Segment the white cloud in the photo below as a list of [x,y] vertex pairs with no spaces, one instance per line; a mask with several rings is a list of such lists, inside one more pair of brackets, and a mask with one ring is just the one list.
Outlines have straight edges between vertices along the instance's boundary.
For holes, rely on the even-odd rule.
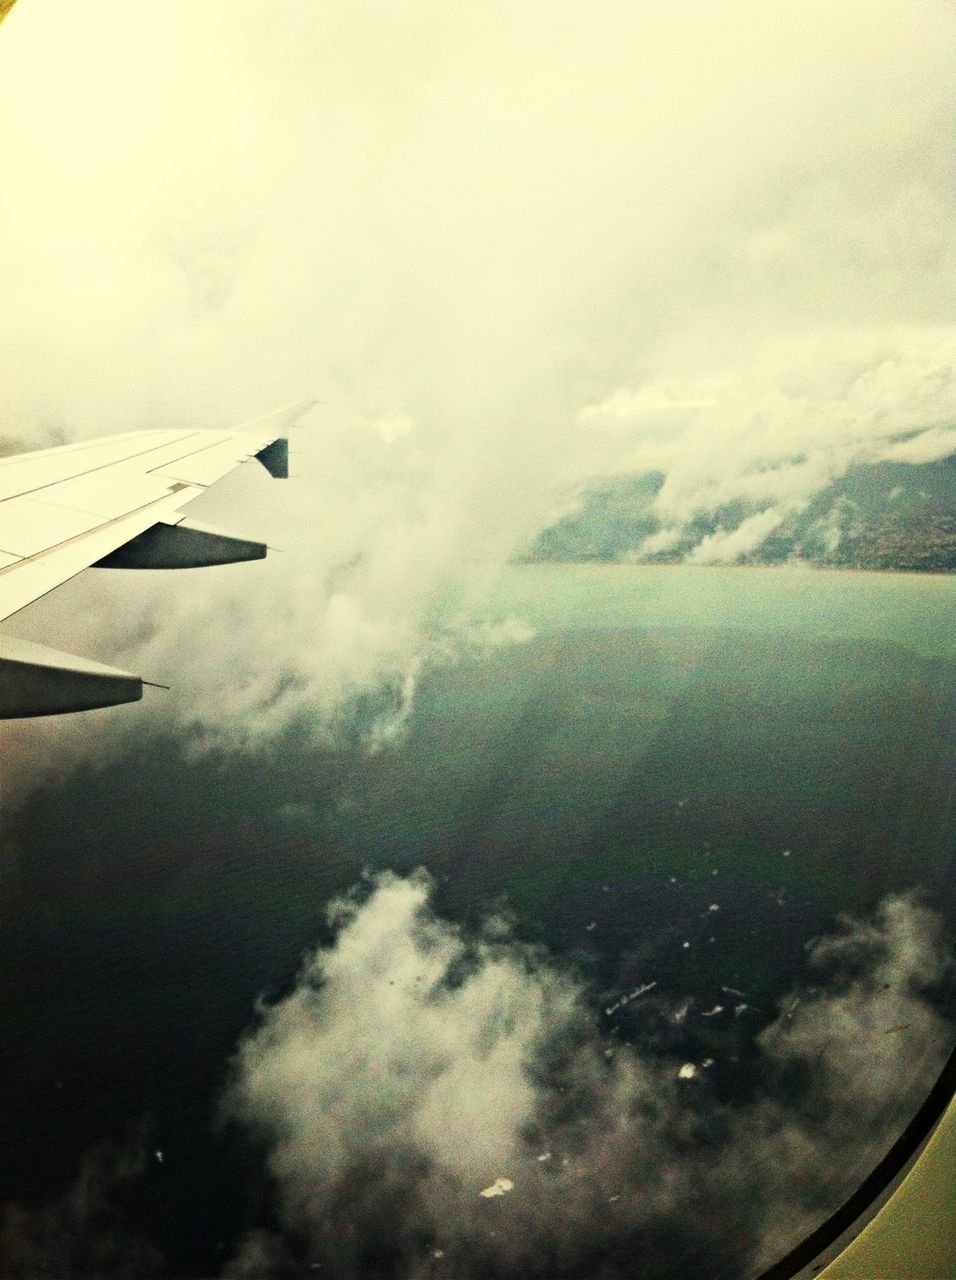
[[879,456],[878,460],[913,463],[923,463],[937,461],[956,453],[956,429],[938,428],[934,427],[887,447]]
[[[369,1243],[390,1259],[388,1275],[417,1277],[440,1248],[452,1275],[551,1275],[565,1267],[586,1276],[665,1231],[706,1246],[729,1274],[744,1273],[779,1256],[845,1196],[880,1156],[896,1118],[916,1106],[952,1034],[922,995],[945,971],[938,918],[908,897],[889,898],[871,921],[844,920],[838,932],[817,941],[810,956],[819,982],[791,993],[759,1037],[762,1084],[751,1101],[722,1105],[697,1066],[619,1043],[609,1057],[582,980],[495,928],[472,936],[434,914],[428,878],[421,872],[405,880],[386,873],[372,882],[371,892],[333,907],[336,940],[309,958],[290,996],[261,1009],[258,1024],[240,1046],[225,1108],[264,1144],[288,1249],[304,1239],[308,1255],[341,1276],[359,1275]],[[813,1065],[805,1086],[793,1069]],[[711,1133],[702,1147],[689,1136]]]
[[787,510],[770,508],[745,519],[733,530],[716,532],[702,538],[689,556],[690,561],[701,564],[733,561],[759,546],[769,534],[786,518]]

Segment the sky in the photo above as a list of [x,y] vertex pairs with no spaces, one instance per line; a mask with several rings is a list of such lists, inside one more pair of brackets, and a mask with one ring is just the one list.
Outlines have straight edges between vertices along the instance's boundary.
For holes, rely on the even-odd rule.
[[[9,630],[176,685],[172,696],[150,695],[147,734],[175,733],[185,753],[259,752],[295,725],[324,743],[347,731],[356,699],[378,698],[365,745],[373,753],[401,732],[429,666],[531,636],[521,616],[491,623],[482,602],[498,570],[602,476],[657,469],[663,546],[697,516],[739,498],[758,509],[747,523],[701,542],[690,554],[698,563],[733,561],[856,462],[936,460],[956,452],[953,23],[944,0],[811,0],[470,4],[433,0],[169,0],[163,6],[23,0],[2,24],[0,56],[0,444],[27,449],[127,430],[231,425],[308,396],[320,401],[292,436],[292,480],[243,467],[188,513],[279,549],[264,562],[186,574],[86,574],[19,615]],[[852,1152],[882,1098],[906,1090],[909,1039],[891,1037],[881,1061],[861,1063],[876,991],[892,990],[880,1013],[939,1056],[951,1035],[922,994],[946,974],[937,921],[915,898],[890,897],[870,920],[845,920],[811,955],[822,979],[776,1011],[759,1040],[769,1070],[783,1080],[813,1064],[826,1113],[793,1114],[770,1096],[733,1117],[702,1103],[718,1159],[679,1165],[687,1090],[709,1098],[704,1064],[647,1062],[635,1051],[607,1059],[579,980],[490,920],[472,937],[436,913],[427,875],[383,876],[331,910],[331,942],[311,953],[290,993],[261,1009],[238,1048],[222,1114],[261,1142],[284,1235],[251,1229],[227,1267],[236,1276],[278,1272],[315,1250],[358,1275],[362,1254],[327,1231],[327,1217],[344,1199],[393,1252],[398,1274],[417,1280],[443,1259],[465,1258],[475,1273],[583,1258],[595,1213],[608,1215],[613,1248],[674,1217],[689,1194],[715,1206],[746,1203],[753,1258],[770,1261],[786,1206],[794,1236],[816,1219],[811,1170],[823,1144]],[[3,804],[8,810],[82,761],[108,762],[145,731],[122,707],[91,716],[3,727]],[[30,1266],[38,1240],[83,1233],[115,1181],[140,1176],[136,1155],[91,1163],[41,1221],[5,1207],[7,1238]],[[123,1259],[157,1267],[147,1244],[126,1242]],[[587,1124],[561,1110],[562,1089],[581,1100]],[[655,1178],[634,1183],[635,1145]]]
[[[51,0],[12,11],[0,45],[0,101],[5,119],[0,190],[0,435],[19,448],[148,427],[229,425],[308,396],[322,401],[294,442],[295,478],[282,489],[245,474],[189,513],[281,547],[248,590],[231,568],[190,581],[107,582],[92,573],[17,620],[20,632],[179,684],[184,698],[159,713],[190,725],[198,743],[243,748],[303,716],[327,733],[357,693],[388,685],[392,702],[411,696],[423,665],[471,640],[496,642],[477,622],[488,577],[600,476],[654,468],[666,475],[657,503],[663,546],[695,515],[742,497],[754,512],[740,527],[709,536],[689,554],[704,563],[743,555],[852,463],[883,457],[924,462],[954,451],[953,29],[948,5],[930,0],[844,3],[601,5],[265,2],[164,4],[161,18],[113,0],[90,6]],[[262,653],[280,655],[281,681],[263,671]]]

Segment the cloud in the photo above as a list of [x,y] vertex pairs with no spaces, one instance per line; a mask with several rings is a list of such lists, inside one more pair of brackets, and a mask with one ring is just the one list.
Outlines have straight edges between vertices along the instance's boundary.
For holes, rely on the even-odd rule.
[[[821,1168],[839,1169],[829,1192],[845,1198],[876,1164],[886,1150],[888,1132],[895,1134],[903,1116],[913,1114],[923,1099],[934,1064],[942,1064],[953,1043],[953,1025],[943,1022],[923,995],[952,971],[939,916],[908,895],[885,898],[871,920],[842,916],[838,933],[817,940],[810,950],[810,966],[817,982],[792,992],[781,1003],[779,1015],[757,1036],[767,1064],[770,1097],[757,1101],[746,1118],[754,1141],[752,1152],[734,1152],[738,1176],[761,1180],[759,1244],[753,1260],[756,1267],[769,1266],[779,1254],[781,1238],[794,1241],[811,1230],[824,1214],[818,1181]],[[798,1078],[808,1082],[794,1097],[793,1084]],[[923,1067],[914,1071],[917,1054]]]
[[721,530],[703,537],[688,557],[692,562],[701,564],[733,561],[758,546],[785,518],[786,512],[778,509],[769,508],[753,516],[745,518],[736,528],[730,531]]
[[124,1194],[141,1181],[146,1167],[145,1134],[132,1135],[122,1148],[105,1142],[88,1153],[76,1178],[61,1198],[35,1209],[12,1203],[0,1204],[0,1273],[9,1280],[35,1280],[36,1276],[49,1275],[68,1280],[93,1276],[118,1280],[122,1277],[150,1277],[168,1274],[162,1256],[146,1238],[131,1228]]
[[652,507],[663,528],[642,543],[643,555],[666,549],[680,541],[694,518],[713,515],[732,504],[762,508],[743,517],[735,527],[701,537],[688,554],[694,563],[731,562],[753,550],[788,517],[803,511],[815,495],[855,465],[885,460],[916,463],[938,460],[956,451],[956,437],[950,425],[956,418],[956,331],[938,326],[916,330],[833,331],[823,339],[771,341],[755,352],[752,368],[715,370],[709,377],[630,391],[621,389],[582,411],[583,428],[628,434],[631,450],[627,469],[659,472],[665,477]]
[[[732,556],[862,455],[939,430],[952,418],[952,28],[945,6],[892,0],[766,5],[738,0],[713,11],[690,0],[656,11],[615,0],[595,15],[541,4],[462,6],[407,0],[383,12],[342,0],[318,9],[300,0],[165,4],[162,25],[117,0],[90,7],[57,1],[19,9],[0,44],[0,109],[18,124],[6,137],[0,311],[0,434],[37,443],[137,428],[228,424],[313,393],[327,402],[294,448],[295,479],[284,488],[240,479],[190,512],[285,549],[266,565],[139,582],[85,578],[22,616],[43,641],[129,665],[176,687],[158,721],[191,728],[196,745],[255,746],[294,722],[331,733],[357,695],[399,699],[410,675],[443,655],[481,609],[487,579],[598,476],[649,466],[665,472],[657,510],[668,534],[721,501],[746,499],[763,522],[701,550],[701,557]],[[106,750],[107,729],[87,730]]]
[[[817,940],[810,953],[811,984],[791,991],[757,1039],[759,1084],[752,1098],[722,1103],[709,1080],[714,1060],[691,1061],[607,1039],[582,980],[543,951],[520,943],[499,920],[474,934],[441,918],[431,905],[430,879],[422,871],[404,879],[385,873],[330,910],[335,940],[309,957],[291,994],[261,1012],[237,1054],[224,1110],[260,1142],[275,1189],[280,1229],[270,1244],[346,1277],[364,1274],[374,1255],[382,1276],[603,1275],[623,1260],[707,1248],[716,1274],[745,1275],[783,1253],[849,1193],[882,1153],[893,1118],[918,1105],[927,1074],[944,1057],[952,1032],[924,997],[946,968],[939,919],[910,896],[888,898],[871,920],[843,919],[836,933]],[[258,1234],[240,1250],[239,1275],[248,1249],[262,1245]]]
[[937,461],[956,453],[956,430],[950,429],[931,428],[890,446],[878,456],[880,461],[908,462],[916,464]]
[[386,444],[390,444],[411,432],[413,428],[412,419],[406,414],[398,414],[377,418],[374,424],[375,428]]

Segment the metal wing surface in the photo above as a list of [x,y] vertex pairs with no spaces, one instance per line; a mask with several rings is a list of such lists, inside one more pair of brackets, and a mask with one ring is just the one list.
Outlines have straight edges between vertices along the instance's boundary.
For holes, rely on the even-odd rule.
[[[275,478],[288,475],[288,449],[284,433],[316,402],[304,401],[226,431],[163,430],[128,433],[0,459],[0,623],[88,567],[179,568],[259,558],[267,552],[263,544],[236,538],[186,520],[181,509],[242,463],[256,457]],[[50,714],[136,700],[142,696],[141,678],[0,634],[0,718]]]

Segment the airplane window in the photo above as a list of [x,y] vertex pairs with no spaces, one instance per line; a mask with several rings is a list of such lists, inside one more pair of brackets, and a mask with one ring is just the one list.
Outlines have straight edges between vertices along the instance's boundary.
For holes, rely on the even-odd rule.
[[[161,20],[115,0],[96,6],[0,4],[3,211],[0,252],[0,605],[33,554],[38,562],[146,508],[158,466],[104,455],[81,497],[59,446],[157,429],[167,450],[309,394],[324,403],[244,456],[267,462],[212,475],[212,435],[162,480],[207,526],[189,545],[259,559],[165,572],[71,568],[0,621],[0,639],[53,647],[159,683],[136,704],[0,722],[0,1276],[333,1277],[337,1280],[777,1279],[818,1275],[911,1159],[953,1097],[955,873],[952,769],[956,718],[956,334],[951,321],[953,27],[941,7],[886,4],[556,5],[167,3]],[[149,520],[84,563],[154,540]]]

